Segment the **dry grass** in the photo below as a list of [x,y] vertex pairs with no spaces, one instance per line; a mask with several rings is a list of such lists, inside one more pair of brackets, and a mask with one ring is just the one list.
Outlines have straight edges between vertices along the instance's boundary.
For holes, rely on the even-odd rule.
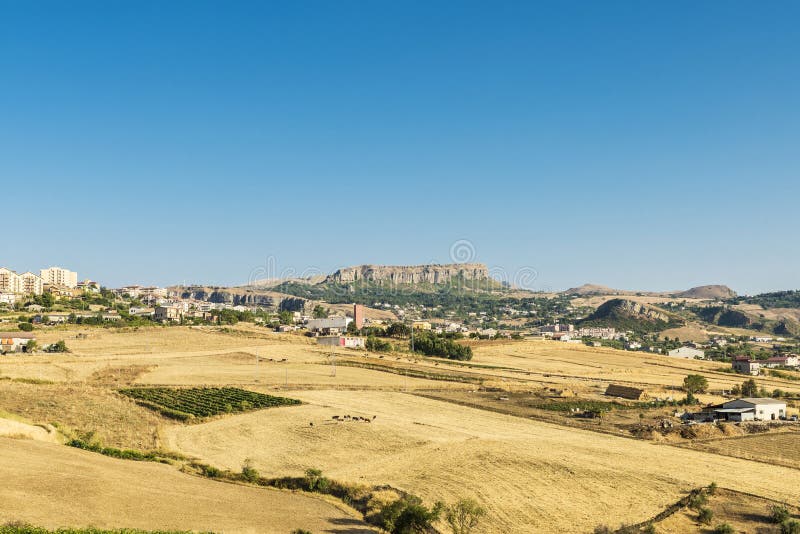
[[[515,417],[408,394],[401,391],[441,393],[474,389],[474,385],[407,377],[389,372],[339,366],[334,377],[328,359],[330,351],[301,336],[276,334],[246,324],[224,331],[217,328],[149,328],[136,331],[68,328],[48,332],[39,339],[65,339],[74,353],[63,355],[21,356],[0,360],[0,372],[3,376],[56,379],[57,384],[37,385],[0,381],[0,409],[25,417],[30,422],[58,422],[75,429],[95,432],[106,445],[137,448],[170,447],[224,468],[238,469],[248,457],[263,474],[273,476],[300,475],[307,467],[321,468],[328,476],[350,482],[374,485],[390,484],[421,495],[428,502],[473,497],[489,509],[488,532],[534,532],[589,531],[599,523],[639,522],[679,499],[681,492],[716,480],[720,485],[775,499],[796,497],[796,470],[748,460],[553,425],[528,417]],[[545,387],[568,388],[584,398],[599,398],[608,382],[644,386],[653,396],[683,395],[676,390],[688,373],[702,373],[714,388],[729,388],[745,377],[719,372],[727,365],[543,341],[476,343],[474,360],[466,364],[424,358],[414,363],[404,356],[366,357],[363,352],[340,350],[339,357],[439,373],[478,377],[493,387],[522,392]],[[109,390],[126,383],[178,385],[236,385],[304,400],[306,405],[249,413],[189,426],[168,423]],[[759,385],[800,393],[800,383],[772,378],[758,378]],[[194,528],[191,515],[154,525],[163,528]],[[378,416],[373,422],[334,423],[333,415]],[[233,508],[225,520],[243,526],[246,508]],[[46,518],[43,512],[26,507],[24,519]],[[87,469],[86,485],[95,482],[97,472]],[[57,464],[60,452],[42,449]],[[51,495],[42,483],[30,492]],[[307,514],[320,513],[313,500]],[[115,482],[106,492],[122,491]],[[80,330],[88,333],[85,339],[74,337]],[[211,494],[198,485],[203,499]],[[318,528],[312,523],[291,528]]]
[[774,433],[744,436],[727,439],[692,442],[685,445],[694,449],[743,458],[796,468],[800,469],[800,432],[796,431],[781,433]]
[[[735,532],[744,532],[758,534],[773,534],[779,532],[778,526],[771,523],[769,516],[769,507],[777,503],[773,501],[719,488],[714,495],[709,497],[706,506],[712,510],[713,514],[712,526],[722,523],[727,523],[734,528]],[[655,523],[656,531],[660,534],[707,534],[711,531],[711,527],[699,524],[697,520],[697,511],[688,508],[684,508],[661,522]],[[796,506],[788,505],[787,509],[797,518],[800,511]]]
[[37,385],[4,381],[0,383],[0,409],[16,414],[33,423],[41,424],[56,423],[65,433],[78,432],[83,433],[92,432],[104,445],[127,448],[150,449],[159,447],[158,430],[161,424],[160,419],[151,412],[104,388],[80,384],[70,385]]
[[22,521],[47,527],[80,526],[92,525],[103,528],[120,527],[250,533],[276,532],[285,534],[298,527],[315,532],[363,533],[374,532],[343,508],[322,500],[298,494],[217,482],[181,474],[173,466],[111,459],[97,454],[57,445],[31,441],[22,442],[0,437],[0,502],[0,524],[13,521]]
[[[169,428],[165,440],[170,446],[223,467],[233,467],[249,456],[264,473],[299,473],[307,467],[317,467],[336,479],[373,484],[390,484],[420,494],[430,502],[439,498],[449,502],[466,495],[482,501],[490,511],[489,532],[528,532],[587,531],[600,522],[640,522],[680,497],[680,492],[712,481],[761,495],[785,498],[795,495],[794,470],[705,453],[555,426],[399,393],[330,391],[297,391],[290,394],[309,405],[248,414],[194,426]],[[332,423],[332,415],[378,416],[373,423]]]

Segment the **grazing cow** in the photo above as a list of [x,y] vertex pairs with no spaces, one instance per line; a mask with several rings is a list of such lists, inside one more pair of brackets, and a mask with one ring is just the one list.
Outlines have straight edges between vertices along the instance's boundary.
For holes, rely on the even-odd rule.
[[314,424],[315,423],[311,422],[309,423],[312,428],[314,425]]
[[374,421],[377,417],[377,415],[373,415],[373,416],[372,420]]
[[337,421],[339,420],[339,416],[337,415],[336,415],[332,416],[333,421],[334,420],[338,420]]

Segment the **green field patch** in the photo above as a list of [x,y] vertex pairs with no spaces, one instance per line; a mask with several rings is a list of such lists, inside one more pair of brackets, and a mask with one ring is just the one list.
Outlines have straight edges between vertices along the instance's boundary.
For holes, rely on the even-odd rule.
[[299,400],[269,395],[231,387],[213,388],[209,387],[191,388],[169,388],[163,387],[141,388],[133,388],[119,389],[120,393],[133,399],[138,404],[153,410],[168,418],[184,421],[195,418],[209,417],[222,414],[238,413],[273,407],[302,404]]

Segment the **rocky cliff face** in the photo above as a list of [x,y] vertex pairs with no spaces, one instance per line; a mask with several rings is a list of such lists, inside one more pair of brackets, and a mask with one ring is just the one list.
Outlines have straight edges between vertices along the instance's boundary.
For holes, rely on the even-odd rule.
[[413,266],[391,266],[361,265],[338,270],[326,278],[325,282],[346,283],[364,280],[378,282],[390,282],[394,284],[416,284],[420,283],[443,284],[455,279],[472,280],[482,280],[490,278],[486,265],[477,263],[466,263],[464,264],[448,264],[442,265],[436,264]]
[[303,311],[306,300],[298,297],[285,296],[236,288],[214,288],[193,286],[189,287],[171,288],[176,290],[180,297],[186,299],[192,299],[209,302],[223,304],[253,306],[261,306],[267,308],[276,308],[293,311]]

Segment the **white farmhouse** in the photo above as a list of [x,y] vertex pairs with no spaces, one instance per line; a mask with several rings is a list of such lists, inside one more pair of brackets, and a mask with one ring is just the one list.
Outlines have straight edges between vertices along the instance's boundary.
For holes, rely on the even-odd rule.
[[704,359],[705,357],[704,351],[693,348],[691,347],[685,346],[679,348],[668,351],[667,355],[671,357],[675,357],[689,359]]

